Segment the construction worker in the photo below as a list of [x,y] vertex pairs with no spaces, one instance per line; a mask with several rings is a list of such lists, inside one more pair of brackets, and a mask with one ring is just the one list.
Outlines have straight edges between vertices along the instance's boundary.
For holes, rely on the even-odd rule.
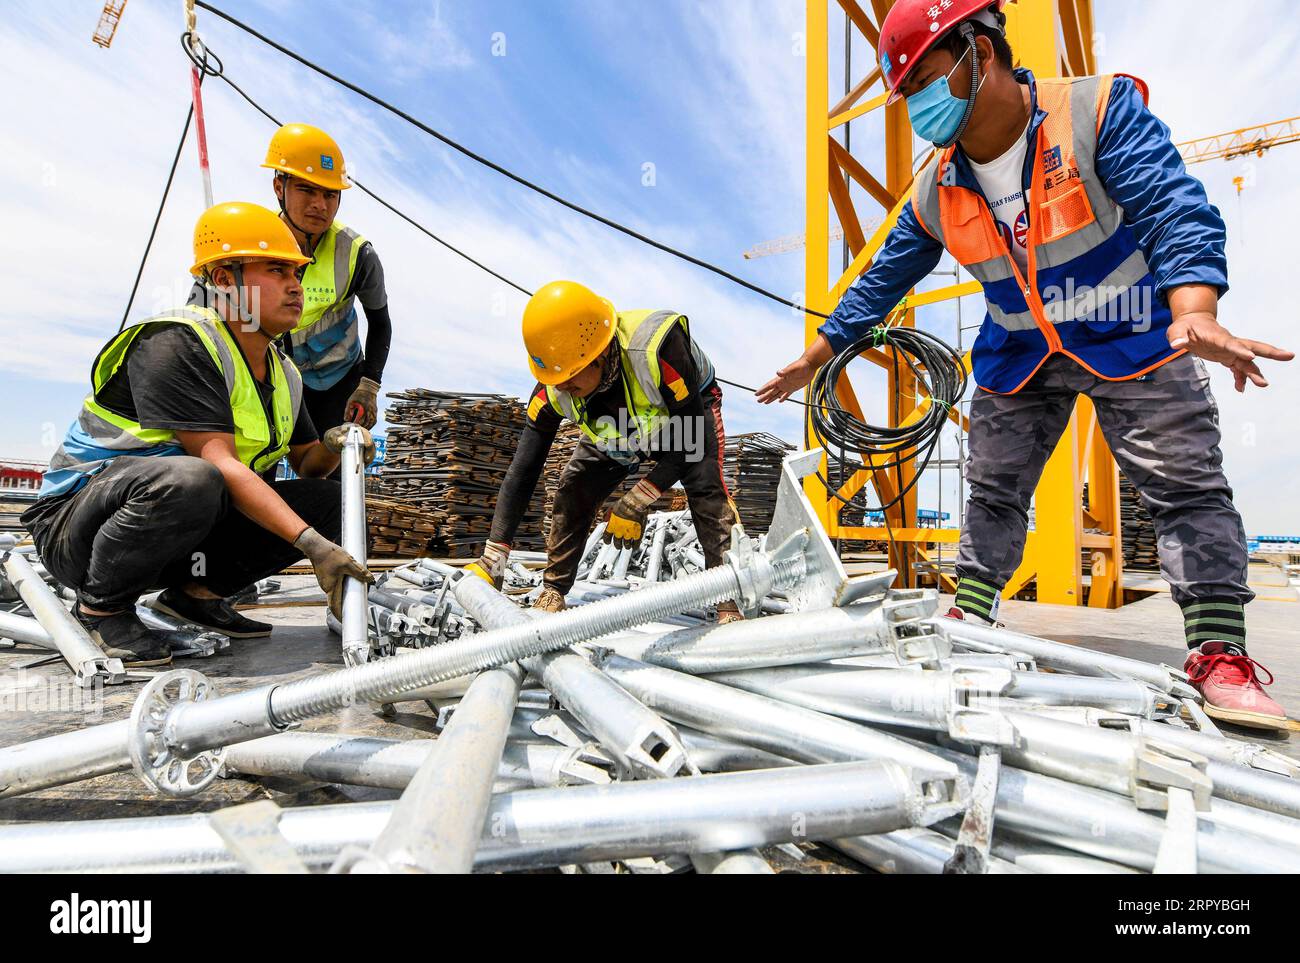
[[[523,337],[530,369],[538,381],[531,393],[526,424],[499,495],[485,551],[469,569],[499,588],[515,532],[528,507],[558,428],[566,417],[584,434],[560,478],[552,513],[544,587],[534,606],[547,611],[559,611],[574,580],[588,536],[600,506],[643,460],[656,462],[651,471],[622,497],[610,513],[603,539],[621,548],[639,544],[649,507],[673,484],[682,482],[708,567],[722,564],[738,516],[721,472],[725,440],[721,409],[722,396],[710,361],[690,337],[687,317],[672,311],[616,311],[611,303],[577,282],[557,281],[545,285],[529,300],[523,315]],[[719,621],[728,622],[741,617],[733,602],[718,606]]]
[[758,391],[760,402],[781,400],[809,383],[816,369],[865,333],[933,270],[946,249],[983,285],[988,310],[972,354],[977,389],[970,410],[967,506],[956,569],[960,579],[952,617],[988,623],[996,619],[1001,590],[1022,560],[1031,495],[1081,392],[1093,400],[1105,439],[1156,522],[1163,574],[1184,616],[1188,671],[1213,717],[1268,729],[1285,727],[1284,710],[1264,693],[1246,648],[1244,605],[1251,601],[1244,530],[1221,466],[1219,422],[1204,360],[1230,367],[1238,388],[1267,385],[1256,359],[1291,360],[1292,352],[1234,336],[1216,321],[1218,300],[1227,290],[1224,223],[1200,182],[1188,174],[1166,126],[1148,110],[1146,83],[1124,74],[1046,80],[1013,66],[1000,0],[898,0],[882,23],[878,59],[892,102],[905,96],[913,130],[940,149],[915,178],[914,191],[870,269],[852,285],[807,351]]
[[[351,187],[342,154],[336,142],[322,130],[305,124],[286,124],[273,135],[262,166],[274,170],[273,187],[284,222],[290,227],[302,252],[312,258],[302,279],[305,295],[302,319],[289,335],[292,356],[303,376],[306,410],[320,433],[349,420],[372,429],[379,415],[378,393],[390,347],[392,330],[383,267],[370,241],[335,219],[343,191]],[[355,301],[359,301],[365,311],[367,330],[363,352]]]
[[[339,484],[323,477],[337,467],[345,427],[334,428],[321,443],[304,408],[301,377],[275,341],[298,323],[304,301],[299,272],[308,261],[277,214],[259,205],[235,202],[217,205],[200,216],[195,229],[193,274],[200,277],[208,300],[128,326],[107,342],[92,364],[92,389],[46,472],[38,501],[22,517],[49,572],[77,592],[76,618],[107,653],[131,666],[162,665],[172,660],[166,637],[145,627],[136,614],[136,599],[153,589],[165,589],[153,604],[161,611],[235,637],[266,636],[272,627],[237,614],[225,599],[306,555],[337,615],[345,576],[370,580],[368,571],[339,546],[341,503]],[[301,479],[273,481],[275,466],[286,454]],[[367,455],[374,455],[366,432]]]

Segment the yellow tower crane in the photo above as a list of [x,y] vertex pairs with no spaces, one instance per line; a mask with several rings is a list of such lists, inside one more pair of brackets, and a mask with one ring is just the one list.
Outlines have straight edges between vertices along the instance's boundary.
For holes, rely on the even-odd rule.
[[100,18],[91,41],[105,50],[110,47],[126,4],[128,0],[109,0],[104,5]]
[[[806,154],[807,188],[806,232],[767,242],[745,253],[752,258],[805,247],[805,293],[809,308],[829,314],[852,283],[868,269],[910,195],[915,162],[912,132],[902,102],[887,107],[876,57],[863,77],[844,92],[832,89],[831,52],[845,42],[832,25],[825,0],[808,0],[806,8],[807,67]],[[1070,425],[1048,463],[1035,494],[1035,530],[1029,534],[1022,564],[1003,591],[1008,598],[1032,584],[1040,601],[1113,608],[1124,602],[1118,471],[1088,398],[1080,397]],[[829,492],[821,479],[830,479],[824,459],[820,478],[811,475],[804,486],[831,537],[890,542],[890,562],[909,585],[914,565],[937,572],[942,585],[952,591],[956,582],[936,564],[943,549],[956,544],[960,530],[920,526],[917,520],[916,488],[887,513],[884,527],[842,524],[842,503],[871,484],[884,504],[911,481],[912,464],[903,469],[901,479],[863,469]],[[1006,7],[1008,38],[1021,63],[1041,77],[1078,76],[1096,73],[1092,0],[1014,0]],[[1239,157],[1300,140],[1300,117],[1178,144],[1187,164]],[[903,425],[921,415],[914,377],[876,348],[862,356],[885,369],[890,425]],[[879,41],[878,28],[895,0],[836,0],[850,29],[874,51]],[[883,156],[873,156],[855,140],[852,152],[835,137],[848,123],[868,115],[883,118]],[[969,281],[907,297],[901,323],[914,326],[917,309],[982,291],[978,283]],[[863,412],[846,376],[836,388],[843,406],[861,419]],[[832,273],[830,249],[841,238],[846,239],[852,263]],[[820,318],[805,316],[805,341],[815,338]],[[956,409],[948,416],[964,431],[969,423]],[[880,216],[859,210],[859,199]],[[827,238],[827,243],[805,244],[807,238]],[[1088,485],[1087,508],[1083,507],[1084,482]],[[810,424],[810,445],[819,444]],[[832,208],[839,226],[832,232]]]

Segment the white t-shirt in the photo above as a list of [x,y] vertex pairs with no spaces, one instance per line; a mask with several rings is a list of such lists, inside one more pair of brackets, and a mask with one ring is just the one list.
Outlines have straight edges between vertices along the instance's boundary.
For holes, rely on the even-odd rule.
[[1022,183],[1023,167],[1027,151],[1026,128],[1007,152],[987,164],[971,163],[971,167],[991,207],[1000,233],[1021,271],[1028,272],[1028,228],[1025,199]]

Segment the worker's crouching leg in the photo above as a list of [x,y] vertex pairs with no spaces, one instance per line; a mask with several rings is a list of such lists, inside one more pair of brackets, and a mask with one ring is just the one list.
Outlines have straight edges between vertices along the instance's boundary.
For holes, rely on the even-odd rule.
[[[716,384],[704,392],[704,428],[698,435],[703,443],[696,448],[700,457],[691,457],[682,478],[696,532],[708,567],[712,568],[725,563],[725,552],[730,548],[732,527],[741,524],[738,512],[730,496],[723,473],[725,442],[725,431],[721,409],[722,393]],[[740,620],[743,616],[734,602],[722,602],[717,607],[719,624]]]
[[117,458],[59,507],[30,526],[43,563],[59,582],[77,591],[82,605],[99,611],[116,612],[131,608],[139,596],[160,585],[160,573],[170,565],[189,566],[195,549],[214,526],[228,500],[220,471],[203,459],[187,456]]
[[548,547],[548,562],[543,576],[544,590],[533,607],[556,612],[563,607],[563,600],[574,583],[588,535],[593,525],[597,511],[628,473],[628,468],[612,460],[586,441],[579,443],[560,477],[552,510]]
[[[302,559],[302,552],[291,543],[263,528],[228,503],[218,523],[193,551],[196,567],[170,566],[165,574],[163,585],[177,587],[194,583],[222,597],[228,597]],[[332,479],[301,478],[271,482],[272,490],[308,525],[329,541],[338,542],[341,537],[341,485]]]

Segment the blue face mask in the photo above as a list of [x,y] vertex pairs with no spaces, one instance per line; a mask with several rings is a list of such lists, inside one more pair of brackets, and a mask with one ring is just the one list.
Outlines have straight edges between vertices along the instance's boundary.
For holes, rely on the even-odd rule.
[[[959,131],[966,109],[967,99],[953,96],[949,88],[948,79],[966,58],[964,54],[947,75],[936,79],[916,93],[906,98],[909,116],[912,126],[917,135],[937,146],[949,144]],[[982,85],[982,77],[976,90],[976,96]]]

